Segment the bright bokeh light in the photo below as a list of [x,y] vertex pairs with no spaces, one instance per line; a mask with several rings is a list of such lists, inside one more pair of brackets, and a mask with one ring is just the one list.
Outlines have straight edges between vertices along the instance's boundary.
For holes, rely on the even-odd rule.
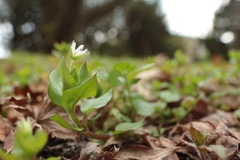
[[229,31],[224,33],[223,33],[220,38],[221,42],[228,44],[226,43],[231,43],[234,39],[235,37],[233,32]]
[[13,38],[14,34],[13,33],[13,27],[11,23],[7,21],[5,22],[1,22],[0,20],[0,59],[7,58],[9,57],[11,53],[10,52],[8,48],[9,41]]
[[228,3],[228,0],[162,0],[162,8],[163,12],[166,16],[166,19],[168,27],[170,32],[183,36],[190,37],[195,37],[204,38],[211,30],[213,25],[214,13],[223,5]]

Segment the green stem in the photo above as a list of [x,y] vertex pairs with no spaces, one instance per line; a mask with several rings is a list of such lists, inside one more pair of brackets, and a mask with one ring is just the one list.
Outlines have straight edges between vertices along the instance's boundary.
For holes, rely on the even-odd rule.
[[130,94],[131,94],[130,87],[130,85],[127,79],[127,76],[125,76],[126,82],[126,88],[128,96],[129,97],[127,97],[130,104],[130,106],[128,106],[129,113],[131,118],[134,118],[133,101],[132,98]]
[[75,113],[69,113],[68,111],[68,115],[69,115],[71,119],[78,128],[84,127],[83,126],[83,125],[79,120],[74,114]]
[[117,105],[120,100],[124,98],[123,97],[122,95],[124,94],[124,90],[125,86],[123,87],[122,88],[119,92],[118,95],[119,95],[117,99],[115,100],[113,104],[113,108],[118,108],[118,106]]
[[74,60],[71,60],[69,68],[70,68],[69,70],[71,73],[72,69]]
[[84,114],[83,119],[83,126],[85,131],[88,132],[89,132],[89,129],[87,125],[87,116],[89,115]]

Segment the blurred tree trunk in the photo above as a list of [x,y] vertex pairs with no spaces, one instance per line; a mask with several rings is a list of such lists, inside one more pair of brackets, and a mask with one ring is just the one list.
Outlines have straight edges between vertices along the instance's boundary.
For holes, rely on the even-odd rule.
[[70,41],[72,38],[68,35],[73,35],[76,27],[77,22],[79,18],[79,14],[80,16],[83,8],[83,0],[63,0],[64,2],[65,9],[63,12],[63,14],[59,23],[56,30],[54,40],[58,42],[63,41],[61,40]]
[[[50,29],[49,31],[48,28],[44,34],[43,32],[45,43],[44,47],[45,46],[44,50],[45,52],[49,52],[52,48],[52,44],[55,42],[67,41],[68,42],[72,41],[74,38],[75,33],[79,32],[77,31],[82,31],[88,26],[96,19],[101,17],[107,14],[113,10],[115,6],[122,5],[128,1],[129,0],[115,0],[108,2],[104,3],[101,5],[94,8],[88,10],[84,8],[84,0],[63,0],[58,2],[57,1],[58,5],[54,11],[50,9],[46,10],[46,16],[53,14],[55,14],[48,23],[49,23],[48,26],[55,26]],[[56,23],[57,20],[57,26],[52,23]],[[42,6],[44,9],[44,2]],[[50,1],[47,2],[50,3]]]

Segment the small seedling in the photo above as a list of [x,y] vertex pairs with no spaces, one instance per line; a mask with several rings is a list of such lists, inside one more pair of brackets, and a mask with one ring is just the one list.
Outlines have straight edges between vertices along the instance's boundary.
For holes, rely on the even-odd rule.
[[153,64],[148,64],[140,68],[136,69],[136,66],[130,63],[129,63],[122,62],[118,63],[113,66],[113,70],[109,73],[108,78],[108,82],[114,87],[116,87],[118,98],[116,98],[114,106],[115,107],[119,109],[118,107],[120,103],[124,103],[124,108],[120,110],[118,118],[121,121],[120,119],[126,119],[124,115],[128,116],[131,120],[132,118],[133,120],[136,115],[147,116],[151,116],[154,112],[154,108],[153,104],[148,102],[138,93],[131,90],[132,86],[137,83],[139,79],[136,79],[136,75],[140,73],[153,67],[155,65]]
[[[33,135],[32,132],[32,125],[30,119],[23,119],[17,122],[17,127],[15,135],[15,142],[12,149],[11,154],[8,154],[4,151],[0,149],[0,155],[1,159],[6,160],[35,160],[36,158],[37,153],[44,147],[47,141],[47,136],[48,138],[46,131],[39,130],[39,128]],[[46,160],[60,160],[60,158],[56,158],[51,157]]]

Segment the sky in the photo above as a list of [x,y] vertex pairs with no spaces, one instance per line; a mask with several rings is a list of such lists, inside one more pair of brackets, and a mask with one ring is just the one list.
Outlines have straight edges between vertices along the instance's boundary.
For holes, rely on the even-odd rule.
[[200,38],[204,38],[211,30],[213,25],[214,13],[223,5],[228,3],[228,0],[161,0],[162,4],[162,12],[166,15],[166,19],[169,30],[171,33],[176,34],[183,36],[196,38],[196,37]]

